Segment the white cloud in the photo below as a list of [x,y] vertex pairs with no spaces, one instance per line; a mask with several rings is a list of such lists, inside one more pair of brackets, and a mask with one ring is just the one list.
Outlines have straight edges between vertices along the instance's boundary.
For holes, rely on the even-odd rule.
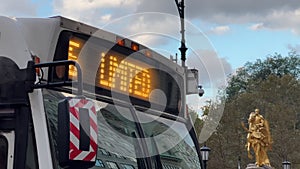
[[112,14],[111,16],[111,14],[107,14],[102,16],[101,17],[102,22],[105,22],[103,23],[111,21]]
[[300,8],[297,9],[288,11],[280,10],[282,11],[275,11],[271,13],[265,18],[266,26],[267,28],[277,30],[288,29],[292,31],[292,32],[296,34],[300,34]]
[[226,85],[227,74],[228,75],[232,73],[232,68],[228,61],[224,58],[219,57],[215,51],[211,50],[197,50],[190,55],[187,60],[187,64],[189,67],[193,67],[197,69],[198,69],[199,73],[200,80],[199,84],[207,83],[203,85],[209,86],[220,87],[224,87],[224,85]]
[[[293,1],[272,0],[272,4],[268,1],[264,1],[240,0],[213,0],[209,1],[205,0],[190,0],[185,2],[185,11],[187,19],[199,20],[202,22],[211,23],[219,25],[239,24],[258,23],[251,26],[250,29],[257,30],[264,28],[271,30],[289,30],[300,35],[300,4],[297,0]],[[55,11],[62,15],[78,20],[81,20],[94,25],[100,25],[117,18],[138,12],[157,12],[166,13],[178,16],[177,8],[174,1],[148,0],[54,0],[54,5]],[[210,33],[222,34],[230,31],[230,28],[226,26],[221,26],[213,29]],[[102,16],[107,16],[110,15],[109,19]],[[165,23],[162,19],[160,23]],[[161,18],[155,18],[159,20]]]
[[[299,9],[286,11],[284,10],[275,10],[269,13],[259,20],[263,22],[260,22],[252,25],[248,28],[254,31],[263,30],[261,29],[276,30],[288,30],[295,34],[296,34],[300,35],[300,7]],[[253,20],[255,19],[250,19]]]
[[[300,34],[300,2],[297,0],[290,1],[276,0],[272,0],[272,2],[265,0],[266,1],[240,0],[209,0],[190,0],[185,2],[185,11],[187,19],[200,20],[203,24],[203,22],[216,24],[221,25],[238,24],[259,23],[263,23],[264,28],[271,30],[289,30],[295,33]],[[150,12],[165,12],[173,14],[178,16],[178,12],[174,1],[144,0],[140,0],[140,4],[137,9],[140,13],[145,11]],[[259,29],[261,25],[253,25],[252,29],[257,30]]]
[[0,6],[0,14],[6,16],[27,17],[26,16],[30,17],[35,16],[36,16],[37,10],[37,5],[35,4],[30,0],[10,0],[8,1],[2,2]]
[[230,27],[228,26],[218,26],[216,27],[215,27],[211,29],[211,33],[221,35],[226,33],[230,31]]
[[92,10],[98,8],[113,8],[125,6],[130,6],[134,5],[136,1],[132,0],[63,0],[62,5],[63,3],[62,9],[70,10],[74,9],[87,10]]
[[300,52],[300,44],[293,45],[289,44],[287,47],[289,50],[294,51],[298,53]]
[[[203,4],[201,8],[196,11],[195,9],[191,11],[193,17],[198,17],[202,20],[209,23],[220,24],[239,24],[256,23],[249,28],[255,30],[267,29],[270,30],[288,30],[296,34],[300,34],[300,5],[299,1],[292,1],[284,2],[281,0],[273,0],[272,3],[266,3],[266,1],[262,1],[254,3],[249,0],[242,1],[238,0],[229,0],[222,2],[218,0],[213,0],[209,3]],[[200,5],[199,1],[192,1],[196,4],[197,2]],[[194,5],[189,8],[195,8]],[[202,8],[206,8],[202,10]]]
[[249,29],[256,31],[256,30],[260,30],[264,28],[264,24],[262,23],[256,23],[258,24],[254,24],[248,28],[251,28]]
[[158,13],[140,13],[138,14],[134,14],[125,16],[115,20],[105,25],[102,29],[108,30],[115,33],[136,41],[149,47],[155,48],[159,46],[165,45],[173,41],[178,45],[180,41],[178,37],[180,35],[179,30],[179,18],[171,15]]
[[80,21],[84,21],[84,22],[98,27],[105,24],[113,19],[119,18],[119,17],[133,13],[136,9],[137,4],[138,6],[138,1],[132,0],[54,0],[54,10],[57,14],[73,19]]

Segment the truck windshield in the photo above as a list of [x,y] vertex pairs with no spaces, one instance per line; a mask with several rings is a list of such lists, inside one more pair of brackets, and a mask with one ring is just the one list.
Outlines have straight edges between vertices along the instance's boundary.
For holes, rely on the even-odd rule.
[[201,165],[196,151],[195,144],[194,144],[186,126],[184,123],[177,121],[170,120],[165,118],[155,116],[142,112],[138,112],[138,116],[140,121],[141,121],[141,125],[146,136],[146,138],[150,138],[146,141],[151,157],[159,155],[161,162],[163,168],[168,169],[201,169]]
[[[160,169],[201,169],[199,158],[195,148],[195,145],[190,136],[183,119],[180,121],[176,121],[154,115],[149,115],[153,113],[139,112],[132,107],[117,103],[111,104],[93,99],[96,105],[98,129],[98,148],[96,162],[94,168],[136,169],[143,169],[147,166]],[[43,91],[45,107],[51,136],[50,137],[53,147],[54,160],[58,157],[57,142],[57,122],[58,102],[71,94],[69,94],[45,89]],[[54,161],[56,168],[60,168],[57,161]]]

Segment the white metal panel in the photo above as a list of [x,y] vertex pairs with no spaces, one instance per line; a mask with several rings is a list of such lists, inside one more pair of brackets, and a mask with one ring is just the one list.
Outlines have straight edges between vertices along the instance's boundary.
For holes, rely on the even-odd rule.
[[24,36],[24,38],[28,46],[28,47],[33,54],[38,56],[41,60],[41,62],[48,62],[53,60],[53,58],[57,41],[60,31],[60,23],[59,18],[17,18],[17,20]]
[[194,69],[187,69],[186,76],[186,93],[187,95],[192,94],[198,94],[198,70]]
[[41,90],[42,89],[37,89],[33,91],[35,92],[29,94],[29,97],[31,105],[32,115],[34,127],[36,143],[37,147],[38,161],[40,169],[48,169],[53,168],[52,161],[48,132],[46,119],[43,101]]
[[27,65],[28,60],[32,59],[22,33],[22,32],[19,27],[16,20],[9,18],[1,16],[0,17],[0,56],[3,56],[8,57],[14,61],[19,67],[20,68],[25,68]]

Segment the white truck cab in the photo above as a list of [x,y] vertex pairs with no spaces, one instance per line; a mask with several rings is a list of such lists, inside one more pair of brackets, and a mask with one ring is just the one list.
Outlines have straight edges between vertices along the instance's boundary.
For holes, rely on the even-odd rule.
[[[41,18],[12,18],[0,16],[0,169],[37,169],[84,168],[104,169],[108,168],[125,169],[202,169],[202,163],[198,143],[194,129],[182,103],[185,103],[185,94],[198,93],[195,79],[198,70],[188,71],[188,77],[185,69],[164,57],[142,45],[114,34],[63,17]],[[157,95],[150,95],[151,90],[158,90],[166,96]],[[185,84],[188,84],[190,90],[186,90]],[[184,82],[191,79],[191,83]]]

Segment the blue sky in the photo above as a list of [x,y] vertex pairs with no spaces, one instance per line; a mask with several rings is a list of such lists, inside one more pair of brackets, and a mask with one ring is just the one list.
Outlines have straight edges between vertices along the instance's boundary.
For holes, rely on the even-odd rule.
[[[257,59],[264,59],[268,56],[276,52],[286,56],[291,49],[295,50],[300,52],[300,0],[294,0],[208,0],[185,0],[186,8],[185,8],[187,36],[186,38],[188,50],[187,64],[200,70],[200,81],[207,90],[209,97],[216,94],[217,88],[225,84],[228,75],[233,73],[237,68],[241,67],[248,61],[253,62]],[[174,0],[11,0],[1,4],[0,9],[0,15],[22,17],[47,17],[60,15],[120,34],[133,39],[167,55],[175,55],[178,51],[180,41],[178,12]],[[208,98],[202,97],[200,102]]]
[[247,25],[232,25],[231,32],[223,35],[213,35],[209,36],[209,38],[215,46],[217,51],[219,55],[226,58],[233,68],[237,68],[242,66],[246,62],[253,62],[257,59],[263,59],[270,55],[274,54],[276,52],[286,56],[291,49],[296,47],[300,42],[300,36],[294,34],[288,30],[277,31],[265,30],[253,31],[249,29]]

